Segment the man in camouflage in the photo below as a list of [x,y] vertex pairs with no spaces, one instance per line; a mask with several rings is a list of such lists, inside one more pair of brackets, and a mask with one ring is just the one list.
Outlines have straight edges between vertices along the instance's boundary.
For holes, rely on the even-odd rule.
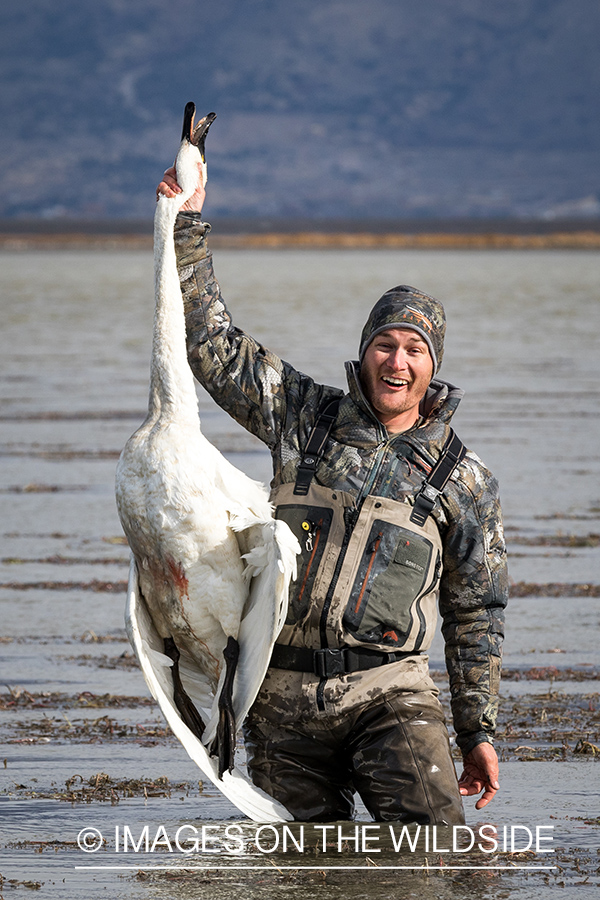
[[[461,796],[484,792],[476,807],[486,806],[498,789],[498,762],[492,743],[497,711],[504,609],[507,597],[506,555],[496,481],[474,453],[468,451],[452,473],[423,525],[411,521],[417,495],[441,456],[462,391],[434,377],[442,359],[445,322],[442,304],[412,287],[400,286],[387,292],[373,308],[361,337],[359,362],[346,363],[349,392],[315,383],[233,326],[216,281],[206,239],[210,227],[200,220],[204,194],[201,188],[182,209],[174,231],[186,316],[189,361],[195,375],[219,404],[271,449],[274,469],[272,497],[278,516],[285,519],[301,540],[300,572],[291,592],[290,610],[268,673],[245,726],[249,770],[255,783],[284,804],[297,819],[328,821],[352,817],[356,790],[375,819],[454,825],[464,823]],[[454,724],[465,767],[457,784],[444,719],[425,656],[434,628],[436,599],[442,618]],[[297,493],[305,450],[320,413],[329,400],[336,400],[333,421],[305,492]],[[171,197],[179,190],[171,168],[157,189]]]

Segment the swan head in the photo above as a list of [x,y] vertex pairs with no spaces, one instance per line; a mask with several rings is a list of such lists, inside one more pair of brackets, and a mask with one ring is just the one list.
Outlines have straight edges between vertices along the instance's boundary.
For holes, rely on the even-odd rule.
[[194,102],[188,102],[185,108],[181,143],[175,163],[178,183],[182,189],[182,193],[178,199],[182,201],[183,195],[191,196],[196,189],[199,176],[202,180],[202,187],[206,185],[207,175],[205,156],[205,141],[208,130],[216,117],[214,112],[207,114],[194,126],[194,120],[196,108]]

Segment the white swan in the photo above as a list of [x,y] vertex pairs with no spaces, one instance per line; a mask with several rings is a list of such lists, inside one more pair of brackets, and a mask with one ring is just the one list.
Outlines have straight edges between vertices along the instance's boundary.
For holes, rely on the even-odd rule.
[[288,581],[295,575],[296,540],[284,523],[274,520],[265,489],[227,462],[201,433],[193,375],[187,361],[183,307],[172,230],[179,209],[194,192],[200,176],[205,184],[204,139],[215,114],[209,114],[193,128],[194,104],[187,104],[181,145],[176,160],[177,180],[183,192],[172,198],[159,197],[155,217],[155,313],[148,417],[126,444],[118,464],[116,484],[118,512],[133,555],[126,615],[128,632],[148,684],[175,734],[202,771],[244,812],[257,821],[291,820],[285,808],[261,791],[234,767],[235,736],[264,679],[274,642],[286,618]]

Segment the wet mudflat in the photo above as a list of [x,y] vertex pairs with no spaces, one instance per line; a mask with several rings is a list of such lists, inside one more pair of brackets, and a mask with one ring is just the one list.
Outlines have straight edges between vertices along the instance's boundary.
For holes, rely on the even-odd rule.
[[[307,824],[302,851],[283,832],[250,824],[210,785],[199,784],[197,771],[167,729],[144,684],[125,637],[122,614],[128,559],[113,500],[114,466],[122,445],[145,415],[152,308],[151,256],[147,253],[4,253],[0,282],[3,324],[1,352],[0,523],[0,897],[36,890],[40,896],[141,898],[250,895],[314,895],[372,897],[387,887],[407,897],[537,897],[542,892],[579,890],[581,897],[596,897],[600,880],[600,651],[600,480],[596,340],[600,325],[599,254],[575,252],[465,252],[219,251],[215,265],[238,324],[315,378],[342,386],[342,361],[355,356],[357,339],[370,302],[393,283],[413,283],[445,300],[450,325],[442,376],[468,390],[454,423],[461,437],[482,456],[501,482],[513,587],[507,627],[503,700],[498,733],[502,791],[482,813],[467,800],[467,825],[477,837],[472,849],[454,848],[450,837],[410,833],[397,849],[388,826],[369,823],[366,814],[323,835]],[[200,393],[204,431],[234,463],[265,482],[270,478],[268,453]],[[447,706],[442,643],[437,636],[430,662]],[[498,828],[499,846],[495,851],[477,835],[485,824]],[[83,829],[98,829],[105,841],[96,853],[92,831],[77,840]],[[536,828],[554,840],[536,846]]]

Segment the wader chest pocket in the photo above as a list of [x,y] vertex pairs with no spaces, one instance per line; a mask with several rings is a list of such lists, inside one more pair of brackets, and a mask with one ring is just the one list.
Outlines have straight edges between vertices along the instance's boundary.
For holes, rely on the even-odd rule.
[[302,620],[307,613],[312,590],[327,541],[333,516],[332,508],[304,505],[277,505],[275,517],[286,522],[300,544],[301,552],[297,559],[297,578],[290,586],[287,624]]
[[376,519],[372,524],[359,564],[343,619],[344,624],[357,639],[395,644],[410,631],[413,620],[413,607],[425,588],[432,589],[430,572],[434,547],[428,539],[400,526]]

